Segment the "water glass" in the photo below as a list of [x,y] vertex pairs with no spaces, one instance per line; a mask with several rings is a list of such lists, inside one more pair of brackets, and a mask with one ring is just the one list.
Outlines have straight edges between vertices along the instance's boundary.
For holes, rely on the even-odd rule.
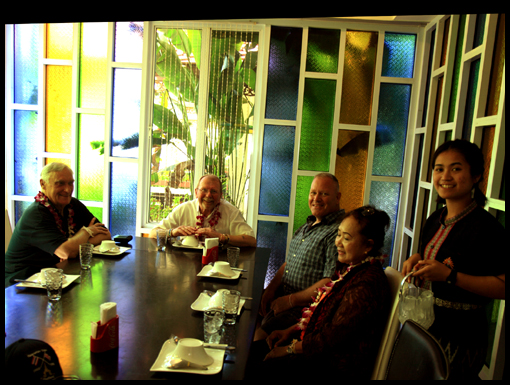
[[91,268],[91,264],[93,251],[93,244],[89,243],[84,243],[79,246],[80,262],[82,270],[83,269],[89,269]]
[[221,328],[223,324],[225,318],[225,314],[223,310],[219,308],[212,308],[204,311],[204,332],[210,334],[218,332]]
[[47,294],[50,301],[59,301],[62,295],[63,269],[52,268],[54,269],[45,269],[44,273],[45,277],[45,283],[47,290]]
[[169,231],[164,229],[158,229],[157,232],[157,245],[158,251],[162,251],[165,248]]
[[225,318],[224,323],[227,325],[233,325],[236,323],[236,319],[239,308],[240,301],[240,297],[241,293],[236,290],[228,290],[223,292],[223,309],[225,312]]
[[230,267],[237,267],[237,265],[239,257],[240,252],[240,248],[236,247],[228,247],[227,250],[227,259],[230,265]]

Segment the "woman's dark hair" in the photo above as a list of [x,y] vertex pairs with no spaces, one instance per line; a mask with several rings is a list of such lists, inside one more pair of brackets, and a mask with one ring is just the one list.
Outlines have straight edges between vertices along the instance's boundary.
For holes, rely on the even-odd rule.
[[351,216],[355,218],[361,227],[360,233],[368,239],[372,239],[374,243],[371,251],[367,254],[370,256],[378,256],[380,253],[380,249],[384,246],[385,233],[390,224],[390,219],[387,213],[384,211],[376,209],[374,206],[369,205],[358,208],[347,213],[344,219]]
[[[439,146],[434,153],[432,160],[432,167],[434,167],[437,157],[442,153],[449,150],[456,151],[462,155],[463,155],[470,168],[470,173],[472,177],[480,176],[479,181],[474,184],[474,199],[478,205],[484,207],[487,199],[483,192],[480,189],[478,185],[483,178],[484,168],[484,161],[483,154],[479,147],[475,144],[463,139],[457,139],[452,141],[448,141]],[[439,203],[445,203],[444,199],[438,196],[437,201]]]

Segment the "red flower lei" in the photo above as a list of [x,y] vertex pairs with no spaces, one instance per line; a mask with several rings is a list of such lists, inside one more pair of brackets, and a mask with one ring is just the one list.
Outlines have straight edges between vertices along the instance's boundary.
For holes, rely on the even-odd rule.
[[[57,226],[62,233],[67,236],[65,231],[62,228],[62,221],[61,217],[55,209],[55,208],[51,203],[46,195],[40,191],[34,198],[34,199],[49,210],[53,215],[56,222]],[[75,232],[74,231],[75,224],[73,220],[74,214],[74,210],[72,209],[72,205],[69,205],[68,214],[68,223],[69,237],[73,236]]]
[[382,255],[384,256],[371,257],[373,256],[368,257],[356,265],[349,265],[344,273],[336,272],[334,273],[340,278],[334,281],[333,280],[326,284],[324,287],[317,289],[317,295],[312,304],[307,308],[303,308],[302,313],[302,317],[296,326],[296,330],[301,330],[300,338],[303,340],[305,334],[306,328],[315,310],[320,302],[328,295],[335,284],[336,283],[343,280],[346,275],[355,267],[359,266],[364,263],[368,262],[372,264],[378,261],[383,261],[388,255]]
[[[219,208],[220,204],[218,204],[213,210],[212,214],[210,215],[210,219],[208,220],[209,224],[209,225],[212,229],[218,222],[221,217],[221,213],[219,212]],[[197,227],[201,228],[204,225],[204,221],[205,217],[199,213],[200,214],[195,217],[199,220],[196,223]]]

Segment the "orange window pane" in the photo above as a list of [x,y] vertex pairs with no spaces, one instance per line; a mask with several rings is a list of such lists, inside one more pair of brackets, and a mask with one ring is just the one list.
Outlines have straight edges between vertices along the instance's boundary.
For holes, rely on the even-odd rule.
[[341,196],[341,207],[347,212],[363,205],[366,172],[368,153],[369,133],[360,131],[340,130],[338,132],[337,152],[335,170],[335,175],[339,181]]
[[46,58],[53,59],[57,59],[72,60],[73,52],[72,53],[73,43],[73,23],[64,23],[62,24],[47,24]]
[[370,125],[371,121],[371,116],[377,49],[378,32],[351,31],[347,31],[346,36],[346,41],[344,65],[340,119],[340,123],[349,124]]
[[497,32],[492,63],[491,74],[491,79],[489,88],[487,108],[486,109],[486,116],[497,115],[499,107],[500,97],[502,82],[502,77],[505,66],[505,14],[500,14],[498,20]]
[[72,81],[72,67],[68,66],[47,66],[46,70],[46,150],[48,152],[71,153],[71,111]]
[[483,127],[483,133],[481,147],[484,159],[484,173],[479,183],[480,190],[485,194],[487,193],[488,178],[494,141],[495,130],[495,126]]

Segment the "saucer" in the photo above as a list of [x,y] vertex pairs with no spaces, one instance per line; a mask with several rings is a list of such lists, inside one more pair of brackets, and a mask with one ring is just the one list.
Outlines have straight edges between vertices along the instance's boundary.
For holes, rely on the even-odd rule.
[[206,353],[214,359],[213,363],[207,367],[207,370],[191,368],[174,369],[166,367],[165,362],[168,356],[175,350],[176,346],[175,342],[172,339],[165,341],[157,358],[149,371],[158,372],[170,372],[191,373],[196,374],[211,375],[219,373],[222,370],[225,351],[221,349],[217,349],[205,348]]

